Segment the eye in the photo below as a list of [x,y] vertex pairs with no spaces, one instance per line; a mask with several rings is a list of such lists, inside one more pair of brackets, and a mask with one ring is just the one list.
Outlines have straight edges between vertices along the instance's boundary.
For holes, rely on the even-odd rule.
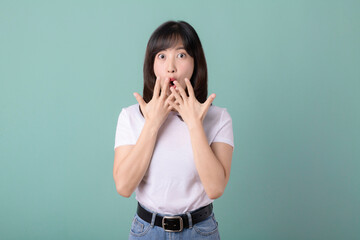
[[158,58],[160,59],[164,59],[165,57],[165,55],[163,54],[158,54]]
[[178,56],[180,58],[185,58],[186,55],[183,53],[179,53]]

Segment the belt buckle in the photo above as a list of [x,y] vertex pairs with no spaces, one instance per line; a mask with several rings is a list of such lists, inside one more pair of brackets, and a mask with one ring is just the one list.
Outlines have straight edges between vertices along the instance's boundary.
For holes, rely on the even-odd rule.
[[[181,232],[183,229],[183,218],[182,220],[181,216],[164,216],[162,220],[162,228],[167,232]],[[166,226],[169,225],[169,224],[165,222],[166,219],[170,220],[174,220],[178,219],[179,221],[179,227],[178,231],[177,229],[173,230],[175,229],[167,229]]]

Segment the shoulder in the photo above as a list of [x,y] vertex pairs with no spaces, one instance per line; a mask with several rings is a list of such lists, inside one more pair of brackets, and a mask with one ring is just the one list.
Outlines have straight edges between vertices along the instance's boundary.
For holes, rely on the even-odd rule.
[[122,108],[122,111],[124,111],[128,114],[140,113],[139,112],[139,104],[137,103],[138,104],[134,104],[127,107]]
[[226,108],[217,107],[212,105],[209,109],[207,115],[204,120],[203,124],[204,128],[207,133],[209,137],[209,144],[213,143],[214,142],[219,142],[226,143],[232,146],[234,146],[233,134],[232,119]]
[[215,119],[219,121],[229,119],[231,119],[231,117],[226,108],[219,107],[214,105],[211,105],[206,116],[206,118],[208,118]]
[[139,104],[134,104],[127,107],[123,107],[120,112],[119,115],[119,121],[128,121],[126,122],[138,121],[142,119],[143,118],[140,112],[139,108]]
[[232,121],[231,117],[226,108],[219,107],[214,105],[211,105],[203,122],[205,128],[206,127],[208,129],[215,129],[219,128],[227,122],[232,122]]
[[141,115],[139,108],[139,104],[137,103],[138,104],[129,105],[131,106],[123,107],[121,110],[120,115],[123,115],[127,117],[136,117],[140,114]]

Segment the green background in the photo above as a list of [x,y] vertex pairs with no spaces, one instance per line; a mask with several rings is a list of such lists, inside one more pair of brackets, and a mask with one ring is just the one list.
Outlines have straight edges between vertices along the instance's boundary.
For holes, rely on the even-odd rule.
[[233,119],[235,142],[231,177],[224,195],[214,203],[222,239],[286,240],[333,239],[360,239],[360,12],[360,1],[184,1],[20,1],[0,0],[0,9],[0,239],[126,239],[136,207],[134,195],[128,199],[117,194],[112,174],[114,141],[117,118],[121,108],[136,103],[133,92],[142,92],[142,67],[147,40],[158,25],[168,20],[186,20],[197,30],[203,45],[209,68],[209,93],[216,93],[215,105],[227,108]]

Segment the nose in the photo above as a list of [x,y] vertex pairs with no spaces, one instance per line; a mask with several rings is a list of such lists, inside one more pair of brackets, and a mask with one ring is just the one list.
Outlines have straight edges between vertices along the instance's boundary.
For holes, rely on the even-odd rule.
[[173,59],[169,59],[168,62],[168,64],[167,69],[168,73],[175,73],[176,71],[175,61]]

